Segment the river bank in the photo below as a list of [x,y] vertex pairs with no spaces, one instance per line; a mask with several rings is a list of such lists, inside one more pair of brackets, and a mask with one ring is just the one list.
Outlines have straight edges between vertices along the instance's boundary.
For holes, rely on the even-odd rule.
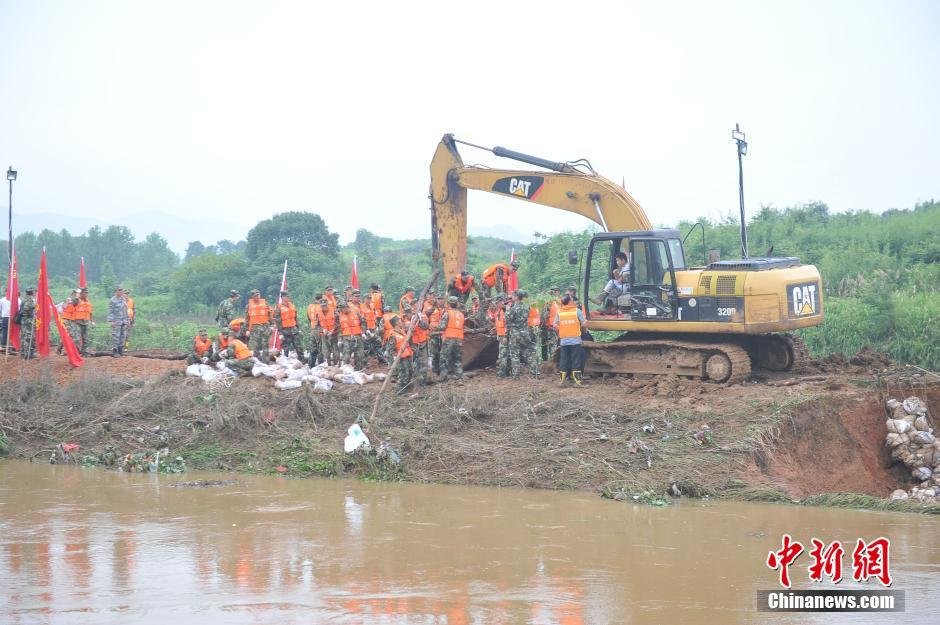
[[[182,363],[138,358],[91,358],[82,369],[70,370],[57,359],[24,362],[13,359],[0,378],[0,424],[10,456],[47,463],[60,442],[77,444],[76,463],[143,470],[161,449],[162,471],[207,469],[305,477],[355,476],[364,479],[588,491],[617,499],[664,503],[671,495],[808,502],[940,513],[938,504],[881,501],[897,488],[907,488],[910,475],[892,462],[884,443],[884,398],[919,394],[933,407],[940,402],[940,386],[924,377],[886,373],[884,361],[863,357],[852,361],[828,359],[801,376],[769,375],[727,387],[680,379],[593,379],[585,389],[559,388],[555,379],[510,381],[483,370],[462,385],[438,384],[399,397],[387,388],[374,419],[368,419],[380,385],[336,385],[332,391],[317,394],[310,387],[280,392],[267,379],[240,379],[229,388],[210,389],[200,379],[184,377]],[[347,428],[359,419],[376,447],[385,441],[394,454],[345,454],[342,447]],[[867,497],[831,497],[837,493],[856,493]]]

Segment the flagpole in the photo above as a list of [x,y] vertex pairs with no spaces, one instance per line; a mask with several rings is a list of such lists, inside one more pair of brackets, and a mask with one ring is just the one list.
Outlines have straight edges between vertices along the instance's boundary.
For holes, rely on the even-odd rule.
[[11,336],[13,319],[12,316],[12,300],[13,294],[11,294],[12,288],[13,262],[13,245],[11,240],[10,245],[10,259],[8,271],[7,293],[7,297],[9,301],[11,315],[8,316],[6,337],[5,354],[5,361],[8,359],[11,345]]

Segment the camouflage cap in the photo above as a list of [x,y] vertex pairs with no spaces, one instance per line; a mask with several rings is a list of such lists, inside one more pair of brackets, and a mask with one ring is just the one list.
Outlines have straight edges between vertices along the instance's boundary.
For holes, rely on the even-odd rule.
[[518,268],[520,263],[518,259],[515,259],[510,262],[510,266]]
[[228,328],[223,328],[220,330],[220,334],[225,335],[231,334]]
[[34,294],[36,289],[33,287],[29,287],[25,289],[25,293],[28,294]]
[[348,308],[349,306],[347,302],[343,301],[338,304],[338,308]]
[[519,299],[526,298],[528,295],[526,291],[521,289],[517,289],[514,293],[515,296],[521,298]]
[[198,334],[207,334],[207,329],[205,328],[199,328],[198,330]]
[[328,285],[325,287],[325,291],[333,291],[335,290],[333,286],[332,285]]
[[560,291],[559,287],[551,287],[549,290],[550,293],[555,293],[560,292]]
[[577,287],[572,285],[572,286],[567,287],[567,290],[570,291],[577,291]]
[[348,285],[348,284],[344,287],[344,291],[348,291],[353,289],[352,285]]
[[85,288],[78,289],[80,293],[88,293],[88,289],[86,286]]
[[256,295],[256,294],[260,296],[260,290],[258,289],[252,289],[250,293],[252,295]]
[[319,302],[320,305],[324,307],[330,306],[329,305],[329,301],[326,299],[321,299]]
[[235,296],[240,296],[240,295],[239,291],[233,289],[233,290],[230,291],[230,297]]
[[404,290],[406,291],[404,292],[414,292],[415,290],[416,289],[412,286],[406,286]]
[[352,291],[352,295],[360,295],[361,293],[362,292],[358,289],[353,289]]
[[381,290],[380,284],[374,283],[369,287],[373,290]]
[[458,297],[454,296],[449,296],[447,300],[449,304],[457,304],[459,301]]
[[386,306],[383,307],[383,313],[387,312],[391,312],[391,307],[386,305]]

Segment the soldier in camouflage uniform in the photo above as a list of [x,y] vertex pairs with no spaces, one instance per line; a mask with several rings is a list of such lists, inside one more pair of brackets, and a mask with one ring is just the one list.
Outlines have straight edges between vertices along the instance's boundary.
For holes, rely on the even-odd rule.
[[459,380],[463,380],[462,360],[463,352],[464,314],[459,308],[459,299],[455,296],[448,296],[449,307],[442,315],[438,330],[443,331],[443,338],[441,352],[441,370],[442,380],[446,380],[452,375]]
[[114,295],[109,301],[109,311],[107,316],[107,320],[111,325],[112,357],[119,357],[123,355],[124,348],[127,338],[127,331],[130,321],[125,293],[122,287],[116,287]]
[[389,322],[392,328],[392,332],[389,338],[391,359],[390,363],[394,362],[397,356],[398,360],[394,370],[389,373],[397,381],[396,390],[399,395],[410,385],[413,375],[413,351],[405,340],[406,332],[400,318],[396,315],[390,315]]
[[532,374],[535,378],[539,377],[538,361],[535,357],[533,335],[527,324],[530,308],[523,300],[528,296],[524,290],[517,290],[513,295],[513,303],[506,317],[507,328],[509,333],[509,354],[511,369],[511,374],[514,379],[518,379],[520,366],[523,358],[530,364]]
[[288,291],[280,291],[281,303],[275,306],[273,318],[276,327],[281,336],[281,353],[287,355],[292,349],[296,354],[298,359],[303,359],[303,352],[301,334],[297,320],[297,312]]
[[235,306],[237,305],[240,295],[237,290],[230,290],[230,296],[221,302],[218,307],[215,319],[221,328],[227,328],[232,320],[236,317]]
[[27,288],[17,315],[17,322],[20,326],[20,343],[21,347],[20,352],[24,359],[29,359],[33,356],[35,345],[34,337],[35,333],[35,315],[36,309],[35,288]]
[[[354,364],[355,368],[361,370],[366,368],[363,332],[366,327],[366,322],[359,309],[359,299],[358,290],[353,293],[351,289],[349,302],[345,301],[339,304],[339,312],[338,317],[340,328],[340,333],[343,343],[341,348],[342,360],[345,364]],[[358,322],[358,328],[359,334],[355,333],[356,322]]]
[[253,354],[265,363],[269,361],[269,344],[271,332],[271,322],[272,312],[270,307],[261,295],[259,290],[253,289],[246,309],[245,316],[248,321],[249,342],[248,347],[252,350]]
[[411,320],[411,324],[416,324],[412,332],[411,340],[413,352],[414,352],[412,362],[414,376],[419,384],[425,385],[429,385],[428,376],[429,340],[428,328],[429,330],[428,317],[425,313],[415,313],[411,306],[406,306],[405,311],[405,318]]
[[[497,325],[496,331],[498,346],[497,371],[497,377],[505,377],[509,375],[510,369],[509,346],[509,335],[506,328],[507,298],[501,294],[495,298],[493,305],[497,308],[495,324]],[[498,334],[501,330],[500,326],[502,326],[503,335]]]
[[551,298],[544,305],[542,313],[542,322],[544,327],[547,357],[548,362],[552,360],[557,349],[559,340],[557,327],[552,326],[553,321],[557,315],[560,308],[560,290],[556,287],[552,287],[549,292]]

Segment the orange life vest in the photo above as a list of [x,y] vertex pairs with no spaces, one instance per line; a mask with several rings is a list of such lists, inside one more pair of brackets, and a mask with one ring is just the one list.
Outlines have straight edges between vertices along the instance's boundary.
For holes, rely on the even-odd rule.
[[336,317],[330,312],[328,306],[328,312],[324,313],[321,307],[316,312],[316,322],[322,333],[331,332],[336,329]]
[[441,308],[435,307],[433,311],[429,314],[429,325],[431,329],[437,329],[440,323],[441,318],[443,312]]
[[393,334],[395,341],[396,351],[399,357],[403,359],[405,358],[409,358],[413,355],[413,351],[404,334],[399,331],[394,331]]
[[92,315],[93,307],[90,301],[79,299],[78,303],[75,307],[75,311],[73,319],[78,320],[90,320]]
[[307,307],[306,311],[309,322],[310,322],[311,328],[315,327],[317,314],[320,309],[319,304],[315,303],[310,303]]
[[463,340],[464,336],[464,314],[455,308],[450,308],[447,312],[448,320],[443,335],[444,339],[454,339]]
[[236,333],[240,332],[241,329],[245,322],[245,318],[237,318],[232,320],[229,324],[230,330]]
[[348,336],[361,335],[363,332],[361,325],[360,317],[357,310],[350,310],[346,312],[340,312],[339,317],[341,332],[342,336]]
[[412,332],[412,342],[416,345],[421,345],[427,342],[429,335],[428,329],[420,327],[422,321],[427,322],[427,315],[421,314],[416,317],[414,326]]
[[261,298],[256,301],[252,299],[249,300],[247,308],[247,314],[249,330],[256,325],[265,325],[270,322],[271,310],[265,299]]
[[383,317],[383,343],[387,342],[393,331],[393,328],[390,321],[391,316]]
[[384,305],[382,293],[380,292],[372,292],[370,295],[371,307],[374,312],[376,318],[380,318],[384,316],[383,307]]
[[216,339],[217,346],[220,351],[226,349],[229,345],[232,339],[222,334],[219,334]]
[[549,307],[548,316],[546,322],[547,326],[554,329],[557,329],[557,326],[554,320],[560,309],[560,304],[556,300],[552,300]]
[[495,317],[494,323],[497,336],[506,336],[507,332],[507,328],[505,318],[505,314],[504,309],[500,307],[496,312]]
[[281,326],[284,328],[291,328],[296,327],[297,323],[296,318],[296,307],[291,303],[286,304],[282,302],[278,306],[281,322]]
[[133,297],[128,297],[126,301],[128,316],[129,320],[133,322],[135,315],[135,303]]
[[399,307],[399,314],[402,316],[404,309],[406,303],[410,305],[414,300],[414,295],[410,295],[406,293],[400,298]]
[[559,320],[558,329],[558,334],[560,339],[569,338],[581,337],[581,325],[579,320],[577,307],[572,304],[561,307],[558,313]]
[[498,268],[502,268],[503,272],[503,280],[504,284],[508,284],[508,278],[510,271],[510,266],[505,263],[498,263],[486,269],[482,275],[482,283],[491,288],[493,288],[496,283],[496,276]]
[[76,307],[73,303],[71,298],[69,298],[63,308],[62,312],[60,316],[62,320],[75,320],[75,311]]
[[467,294],[473,286],[474,282],[474,277],[471,275],[468,276],[466,281],[464,281],[461,275],[457,275],[454,280],[454,287],[463,294]]
[[252,353],[245,344],[245,343],[238,339],[231,339],[231,346],[234,352],[234,358],[238,360],[246,359],[251,357]]
[[527,320],[527,325],[530,327],[539,327],[541,322],[540,317],[540,313],[534,306],[530,306],[530,308]]
[[207,353],[211,347],[211,341],[208,337],[204,337],[197,335],[194,339],[194,351],[197,357],[203,357]]
[[371,305],[364,302],[359,305],[359,310],[366,322],[366,328],[373,331],[376,327],[376,314]]

